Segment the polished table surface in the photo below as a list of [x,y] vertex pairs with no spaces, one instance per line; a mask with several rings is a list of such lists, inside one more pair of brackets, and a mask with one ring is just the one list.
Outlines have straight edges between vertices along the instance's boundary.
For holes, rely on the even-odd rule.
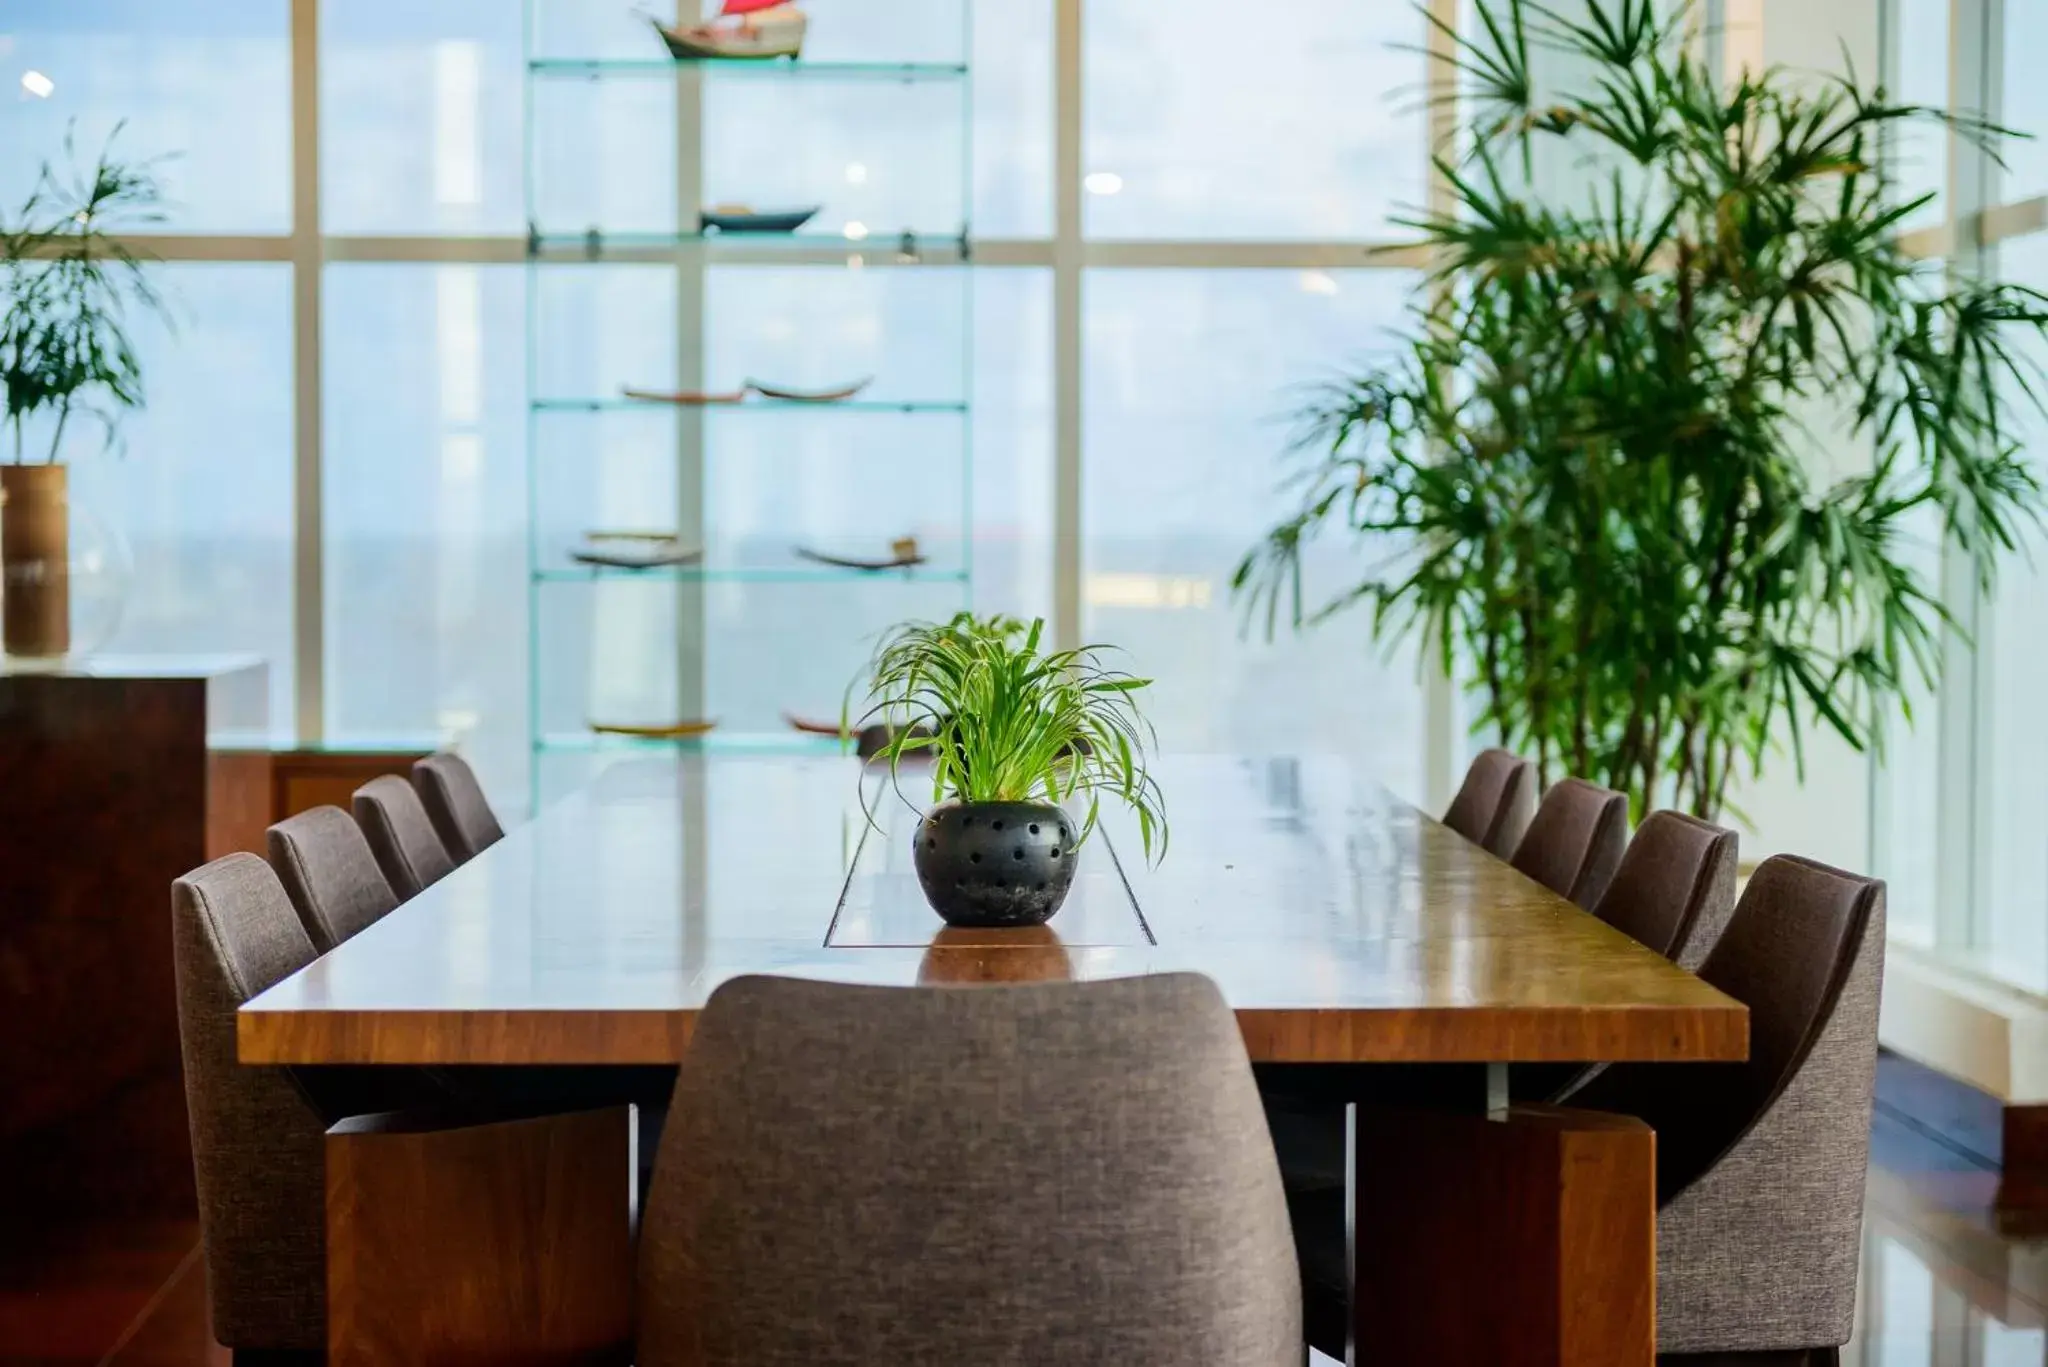
[[[1427,818],[1339,761],[1168,756],[1155,769],[1168,797],[1172,847],[1156,868],[1145,864],[1130,820],[1107,809],[1064,908],[1040,931],[949,931],[925,905],[908,854],[915,812],[850,758],[687,757],[622,763],[313,965],[252,1000],[239,1014],[240,1057],[259,1063],[650,1063],[680,1059],[695,1013],[723,980],[751,972],[884,984],[1008,982],[1193,969],[1213,977],[1236,1012],[1253,1059],[1303,1062],[1498,1062],[1580,1060],[1733,1060],[1747,1056],[1747,1009]],[[902,788],[913,801],[929,796],[923,775],[905,772]]]

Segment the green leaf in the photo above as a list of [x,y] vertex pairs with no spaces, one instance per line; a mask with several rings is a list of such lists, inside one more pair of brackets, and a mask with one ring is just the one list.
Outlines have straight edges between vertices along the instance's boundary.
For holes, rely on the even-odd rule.
[[[1134,810],[1148,858],[1165,850],[1166,830],[1161,793],[1145,767],[1145,750],[1154,738],[1134,699],[1151,683],[1106,663],[1111,647],[1091,644],[1074,650],[1042,651],[1044,623],[960,614],[945,624],[908,623],[883,634],[864,682],[866,705],[859,724],[886,718],[894,727],[879,756],[895,773],[903,756],[923,749],[933,756],[934,800],[1011,801],[1040,798],[1060,804],[1085,795],[1088,804],[1081,837],[1093,829],[1102,794],[1116,797]],[[852,712],[855,684],[849,687],[846,714]],[[922,724],[929,734],[912,735],[912,724]]]
[[[1471,93],[1458,151],[1435,149],[1449,204],[1405,218],[1434,263],[1393,351],[1311,389],[1276,481],[1291,510],[1238,561],[1230,582],[1246,630],[1351,630],[1387,649],[1422,636],[1475,701],[1475,726],[1526,750],[1551,774],[1567,767],[1627,788],[1635,811],[1671,795],[1704,816],[1719,813],[1738,759],[1758,767],[1783,747],[1803,767],[1805,726],[1815,719],[1854,745],[1872,744],[1881,708],[1905,708],[1909,675],[1933,683],[1951,621],[1920,566],[1951,541],[1967,552],[1982,589],[2043,518],[2040,485],[2016,451],[2016,410],[2039,409],[2048,297],[1956,276],[1904,255],[1897,240],[1916,208],[1877,152],[1911,124],[1931,125],[1991,147],[2005,134],[1980,120],[1900,104],[1855,83],[1768,70],[1720,80],[1689,31],[1697,14],[1650,0],[1598,0],[1552,7],[1529,0],[1479,0],[1453,62]],[[1528,171],[1539,141],[1563,164],[1608,167],[1568,197],[1538,194]],[[1568,51],[1574,79],[1538,100],[1527,76],[1530,45]],[[1870,472],[1830,482],[1813,453],[1843,439],[1879,453]],[[1841,412],[1849,432],[1808,430],[1798,414]]]

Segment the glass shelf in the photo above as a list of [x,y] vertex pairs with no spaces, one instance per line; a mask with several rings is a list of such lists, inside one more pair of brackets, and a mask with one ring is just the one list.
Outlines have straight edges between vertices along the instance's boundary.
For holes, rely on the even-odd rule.
[[619,397],[615,398],[575,399],[560,398],[532,400],[530,406],[534,412],[550,413],[666,410],[701,413],[840,411],[868,413],[924,414],[964,414],[969,410],[966,401],[922,401],[850,400],[828,403],[762,399],[751,399],[738,403],[691,405]]
[[863,570],[818,564],[801,563],[783,566],[661,566],[639,569],[599,566],[551,567],[534,570],[532,577],[536,583],[588,583],[600,581],[787,583],[878,581],[884,582],[965,583],[968,577],[966,570],[914,566],[877,570]]
[[534,750],[539,753],[576,754],[641,751],[693,751],[732,754],[764,754],[831,755],[852,752],[836,738],[792,731],[780,732],[735,732],[717,731],[694,737],[643,737],[590,732],[544,734],[534,738]]
[[[844,741],[787,729],[760,704],[814,704],[825,721],[873,631],[909,611],[936,616],[973,603],[974,394],[945,366],[927,374],[925,332],[937,331],[970,377],[975,336],[971,297],[974,78],[964,37],[897,49],[811,43],[808,58],[675,60],[643,22],[617,46],[586,44],[539,20],[531,0],[516,69],[528,115],[521,130],[526,289],[525,546],[528,704],[522,733],[534,804],[614,762],[661,756],[847,756]],[[741,539],[715,534],[716,490],[754,476],[753,455],[798,469],[806,432],[863,471],[869,452],[940,499],[958,482],[957,510],[935,503],[912,520],[935,563],[870,570],[808,561],[795,548],[883,556],[895,533],[857,520],[834,531],[790,507]],[[746,336],[726,360],[685,378],[659,363],[679,335],[710,347],[712,310],[730,308],[728,288],[793,301],[813,329],[846,315],[882,329],[837,377],[820,358],[813,379],[892,374],[900,387],[825,404],[749,395],[741,404],[689,405],[623,397],[614,384],[683,390],[750,375],[773,380],[788,351]],[[676,707],[737,695],[756,705],[703,713],[727,725],[699,737],[596,734],[588,721],[667,721],[591,697],[572,710],[555,705],[585,665],[577,639],[613,606],[655,616],[676,647]],[[727,157],[792,127],[818,165],[756,185],[749,200],[757,210],[823,205],[793,233],[708,231],[698,215],[723,200]],[[680,521],[678,544],[702,548],[702,562],[634,568],[576,563],[583,528],[566,510],[633,506],[640,492]],[[623,189],[578,160],[611,129],[643,132],[657,161]],[[902,167],[922,183],[901,197],[834,191],[842,165],[867,164],[910,132]],[[652,368],[561,368],[595,320]],[[784,637],[814,631],[819,639],[787,654],[753,638],[773,626]],[[687,421],[572,418],[662,408],[691,412]],[[959,35],[970,35],[973,0],[934,0],[934,9],[957,8]],[[830,408],[848,414],[829,423],[760,416]],[[703,165],[702,184],[677,179],[675,152]],[[663,287],[641,291],[618,269],[626,267]],[[699,587],[720,584],[761,586],[745,594]],[[676,433],[702,437],[673,450]],[[638,581],[647,589],[591,587]]]
[[541,230],[533,227],[528,236],[529,256],[594,258],[605,251],[674,250],[691,247],[719,247],[740,250],[851,253],[900,253],[918,256],[941,253],[969,254],[967,230],[937,232],[903,230],[872,230],[857,239],[838,232],[755,233],[710,231],[668,232],[586,230],[571,232]]
[[714,59],[680,60],[663,57],[641,58],[540,58],[529,61],[529,70],[537,76],[570,79],[652,78],[689,71],[712,73],[718,78],[793,79],[899,82],[904,83],[960,80],[969,71],[965,63],[889,62],[771,59]]

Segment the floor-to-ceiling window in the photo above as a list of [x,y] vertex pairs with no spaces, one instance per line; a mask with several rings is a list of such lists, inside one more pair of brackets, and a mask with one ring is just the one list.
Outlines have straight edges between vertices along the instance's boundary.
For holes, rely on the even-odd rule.
[[[2036,526],[2002,568],[1992,593],[1982,596],[1956,562],[1940,582],[1959,626],[1939,695],[1920,698],[1913,724],[1893,726],[1884,761],[1874,769],[1874,859],[1890,879],[1894,941],[1966,976],[2048,995],[2048,725],[2038,699],[2048,657],[2048,543]],[[2048,132],[2048,97],[2030,64],[2048,34],[2048,8],[2030,0],[1888,0],[1884,8],[1888,78],[1898,98],[2001,124],[2018,135],[1993,137],[1988,151],[1964,133],[1933,130],[1894,149],[1904,192],[1936,196],[1910,224],[1912,249],[1958,273],[2048,290],[2048,163],[2040,136]],[[2048,425],[2015,388],[2016,445],[2030,469],[2048,485]],[[2048,363],[2048,351],[2028,345],[2030,364]],[[2048,398],[2048,381],[2037,375],[2032,387]]]
[[[2024,548],[1977,614],[1980,655],[1976,678],[1973,759],[1978,805],[1972,906],[1948,937],[1967,946],[1981,967],[2030,991],[2048,994],[2048,716],[2041,707],[2040,684],[2048,671],[2048,543],[2038,526],[2029,530]],[[1981,26],[1981,39],[1965,53],[1958,79],[1976,83],[1976,98],[1963,105],[2032,137],[2001,139],[1996,161],[1962,148],[1973,164],[1957,181],[1975,185],[1975,218],[1951,225],[1961,250],[1987,275],[2039,290],[2048,290],[2048,171],[2039,139],[2048,132],[2048,101],[2032,56],[2048,38],[2048,9],[2025,0],[1986,1],[1982,15],[1966,10],[1956,19],[1962,33]],[[2048,426],[2038,410],[2021,400],[2016,436],[2028,468],[2048,486]],[[2031,344],[2026,357],[2035,368],[2048,362],[2048,348]],[[2048,381],[2036,370],[2033,388],[2048,400]]]
[[[529,80],[531,52],[628,54],[653,44],[642,19],[610,0],[253,0],[17,0],[0,11],[0,203],[17,199],[69,130],[89,153],[120,123],[127,154],[164,157],[171,217],[139,237],[181,310],[177,332],[147,339],[151,398],[118,459],[74,452],[80,500],[121,531],[136,565],[115,650],[257,650],[271,661],[279,738],[336,745],[460,742],[514,806],[528,789],[531,737],[603,703],[660,710],[664,684],[623,660],[593,681],[527,603],[528,474],[566,527],[596,523],[646,495],[633,453],[674,476],[655,418],[626,411],[590,423],[527,417],[528,403],[672,371],[676,303],[672,273],[527,264],[527,205],[603,219],[607,232],[671,223],[677,118],[673,83]],[[1236,559],[1281,508],[1275,482],[1295,388],[1372,354],[1418,278],[1390,218],[1427,201],[1425,20],[1415,7],[1322,0],[1246,43],[1240,10],[1092,0],[969,1],[974,103],[963,127],[913,91],[885,99],[827,83],[735,82],[710,89],[698,172],[712,201],[726,182],[801,198],[830,178],[836,229],[890,195],[890,211],[971,223],[978,247],[965,292],[938,266],[866,272],[714,266],[701,304],[706,353],[738,376],[801,341],[812,367],[938,372],[967,325],[974,363],[956,386],[972,407],[974,596],[980,606],[1049,616],[1060,638],[1114,640],[1160,681],[1155,714],[1169,749],[1344,750],[1423,794],[1425,687],[1411,655],[1377,649],[1362,618],[1273,644],[1243,635],[1227,586]],[[946,418],[902,418],[826,442],[812,419],[734,417],[705,491],[725,541],[868,533],[865,495],[930,478]],[[769,725],[780,707],[830,713],[839,700],[777,694],[792,659],[858,654],[768,590],[708,594],[705,630],[725,651],[706,704]],[[961,42],[961,0],[900,0],[812,21],[877,60]],[[578,452],[608,450],[606,478],[578,480]],[[970,155],[964,190],[928,166]],[[525,329],[544,315],[547,339],[530,367]]]

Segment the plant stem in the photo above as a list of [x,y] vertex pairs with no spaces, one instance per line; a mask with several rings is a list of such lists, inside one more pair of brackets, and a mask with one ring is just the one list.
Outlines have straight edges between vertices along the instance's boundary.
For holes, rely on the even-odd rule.
[[56,465],[62,438],[72,404],[68,397],[59,407],[58,418],[45,464]]

